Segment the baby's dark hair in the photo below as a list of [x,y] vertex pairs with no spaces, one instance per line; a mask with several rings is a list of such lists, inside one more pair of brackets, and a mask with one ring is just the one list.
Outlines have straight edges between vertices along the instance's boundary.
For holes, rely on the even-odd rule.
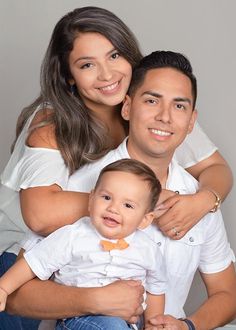
[[143,163],[137,160],[126,158],[128,159],[122,159],[114,162],[106,166],[102,169],[98,178],[95,187],[95,191],[98,186],[104,173],[108,172],[112,172],[118,171],[135,174],[136,175],[140,177],[145,181],[147,181],[148,184],[150,189],[149,193],[150,195],[150,204],[148,212],[153,211],[155,207],[159,197],[161,190],[161,185],[155,174],[152,169]]
[[175,69],[185,75],[190,79],[192,88],[193,104],[193,110],[195,107],[197,96],[197,81],[195,76],[193,73],[192,67],[190,62],[183,54],[175,52],[169,51],[156,51],[148,55],[143,58],[138,65],[134,68],[131,82],[128,93],[131,97],[135,93],[137,89],[143,82],[145,78],[146,74],[149,70],[161,68],[170,68]]

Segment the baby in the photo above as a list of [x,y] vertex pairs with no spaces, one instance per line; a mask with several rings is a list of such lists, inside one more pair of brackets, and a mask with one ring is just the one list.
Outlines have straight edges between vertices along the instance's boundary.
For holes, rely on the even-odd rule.
[[[144,314],[145,329],[149,328],[148,320],[158,314],[164,314],[164,295],[166,288],[166,276],[161,253],[157,244],[152,241],[142,230],[152,223],[154,216],[154,209],[160,194],[161,186],[153,171],[147,166],[139,161],[128,159],[123,159],[107,165],[101,172],[94,189],[90,194],[89,205],[90,217],[84,217],[73,224],[62,227],[35,245],[0,278],[0,311],[4,310],[7,296],[22,285],[36,276],[42,280],[47,280],[53,275],[56,282],[67,285],[82,287],[95,287],[104,286],[120,279],[133,279],[142,281],[146,291],[146,308]],[[73,324],[78,327],[78,322],[91,322],[91,317],[82,316],[71,319],[58,320],[56,330],[70,322],[70,329],[74,329]],[[112,322],[124,323],[121,329],[129,329],[133,326],[118,318],[112,318]],[[109,319],[109,316],[94,316],[92,318],[96,324],[98,318]],[[116,329],[116,325],[112,324],[111,328]],[[132,328],[137,329],[137,324]]]

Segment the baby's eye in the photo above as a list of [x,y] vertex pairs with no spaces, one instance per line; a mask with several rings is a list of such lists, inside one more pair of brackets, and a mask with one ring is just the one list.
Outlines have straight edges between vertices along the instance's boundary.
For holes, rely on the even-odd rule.
[[130,204],[130,203],[126,203],[124,204],[126,208],[134,209],[132,208],[134,208],[133,205]]
[[105,200],[110,200],[112,198],[110,196],[106,195],[102,195],[102,198]]

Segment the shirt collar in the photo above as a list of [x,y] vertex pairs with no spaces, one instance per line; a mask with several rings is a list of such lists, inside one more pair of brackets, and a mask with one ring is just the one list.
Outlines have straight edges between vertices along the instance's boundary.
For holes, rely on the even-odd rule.
[[[100,240],[106,240],[114,243],[117,242],[117,239],[110,239],[103,236],[99,233],[93,225],[90,219],[90,225],[93,229]],[[130,244],[135,234],[135,232],[132,233],[126,237],[122,238],[123,239],[129,244]]]

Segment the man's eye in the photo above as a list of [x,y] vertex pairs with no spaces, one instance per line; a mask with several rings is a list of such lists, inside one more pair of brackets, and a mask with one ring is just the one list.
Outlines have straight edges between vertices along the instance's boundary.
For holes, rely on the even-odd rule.
[[151,104],[155,104],[158,102],[154,99],[149,99],[144,102],[146,103]]
[[185,110],[186,107],[182,104],[176,104],[176,108],[180,110]]
[[132,208],[134,208],[130,203],[126,203],[124,204],[126,208],[134,209]]

